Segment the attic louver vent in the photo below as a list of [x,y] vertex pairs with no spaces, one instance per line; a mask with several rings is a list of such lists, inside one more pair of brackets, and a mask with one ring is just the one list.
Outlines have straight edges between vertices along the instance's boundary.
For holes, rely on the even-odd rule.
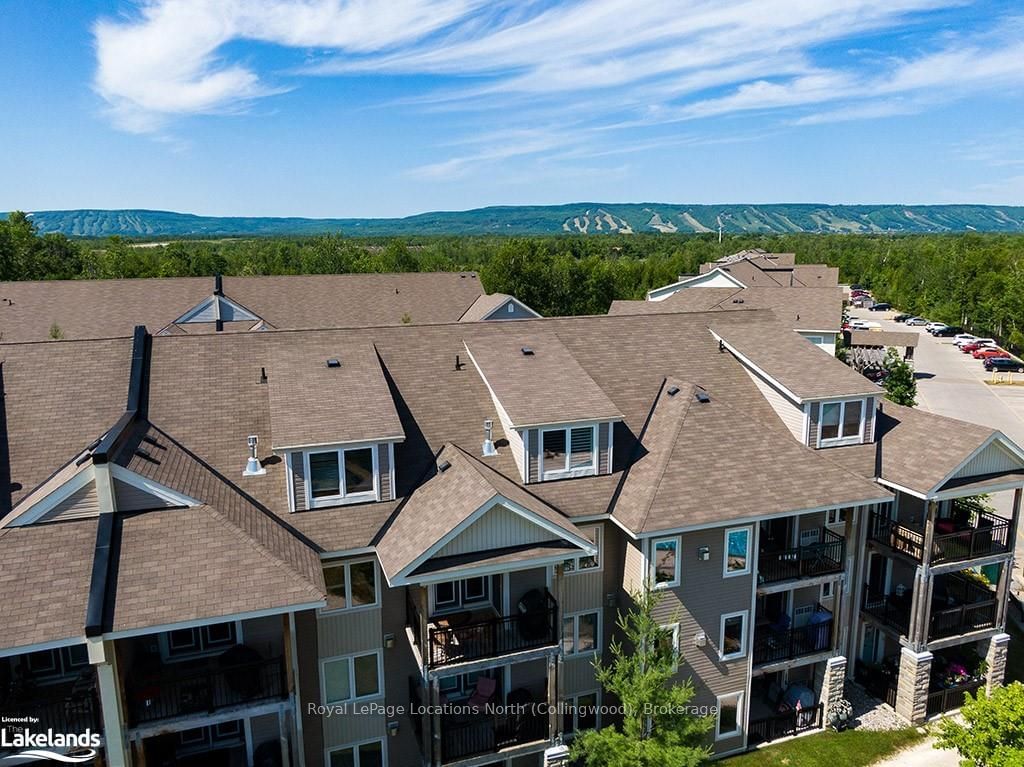
[[443,473],[451,467],[450,461],[444,461],[438,465],[438,469],[439,473]]
[[667,390],[667,394],[670,396],[675,396],[679,391],[679,387],[672,384]]
[[710,396],[705,392],[701,391],[697,391],[695,396],[697,401],[701,403],[707,403],[711,401]]
[[329,368],[340,368],[341,364],[340,360],[336,358],[331,358],[326,361],[326,366]]
[[525,346],[521,347],[521,351],[524,356],[534,356],[534,351],[531,347]]

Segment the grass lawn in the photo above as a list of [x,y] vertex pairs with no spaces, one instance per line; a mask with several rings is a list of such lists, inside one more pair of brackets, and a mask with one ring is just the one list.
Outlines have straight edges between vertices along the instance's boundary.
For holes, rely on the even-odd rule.
[[828,732],[798,738],[726,759],[721,763],[729,767],[821,767],[825,766],[846,767],[864,767],[918,742],[925,737],[913,727],[899,730],[878,732],[863,730],[851,730],[840,733]]

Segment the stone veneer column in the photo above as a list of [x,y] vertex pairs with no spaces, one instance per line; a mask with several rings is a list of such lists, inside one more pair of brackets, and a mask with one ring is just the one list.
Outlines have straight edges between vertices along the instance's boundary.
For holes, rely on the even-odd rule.
[[827,723],[828,711],[830,707],[844,698],[845,686],[845,679],[847,660],[843,655],[827,659],[821,693],[819,698],[820,702],[824,704],[825,710],[822,723]]
[[1008,647],[1011,637],[1006,633],[1000,633],[991,638],[986,658],[987,670],[986,678],[987,682],[986,690],[990,695],[994,689],[1003,686],[1006,668]]
[[896,713],[914,725],[923,723],[927,717],[927,703],[933,655],[929,652],[915,652],[908,648],[903,647],[901,653],[896,704]]

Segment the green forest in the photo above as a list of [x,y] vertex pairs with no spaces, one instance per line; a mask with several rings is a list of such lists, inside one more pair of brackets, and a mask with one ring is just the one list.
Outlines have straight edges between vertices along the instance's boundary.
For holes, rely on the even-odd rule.
[[1024,347],[1024,235],[1008,234],[835,235],[817,234],[763,235],[726,235],[721,242],[712,234],[561,235],[507,238],[492,236],[427,236],[411,238],[355,238],[334,234],[297,238],[248,238],[140,243],[120,238],[74,240],[59,234],[38,235],[30,218],[16,212],[0,223],[0,280],[169,277],[186,276],[465,270],[477,270],[487,291],[512,293],[545,315],[604,314],[613,299],[642,298],[646,290],[674,281],[681,274],[695,273],[701,263],[747,248],[796,253],[799,263],[826,263],[840,268],[841,281],[870,286],[878,300],[889,301],[902,310],[995,336],[1017,348]]

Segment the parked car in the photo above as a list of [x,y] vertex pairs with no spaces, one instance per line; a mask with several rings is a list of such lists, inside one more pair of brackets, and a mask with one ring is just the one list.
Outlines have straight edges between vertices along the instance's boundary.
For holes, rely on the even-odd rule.
[[988,357],[983,360],[983,364],[986,371],[998,371],[1024,373],[1024,363],[1020,360],[1010,357]]
[[998,348],[994,339],[988,338],[979,338],[972,341],[960,345],[961,351],[965,353],[972,353],[977,350],[985,347],[994,348]]
[[900,323],[904,322],[913,316],[909,314],[902,313],[894,316],[893,321]]
[[877,303],[869,307],[869,311],[887,311],[891,309],[891,304],[884,302],[880,302],[882,303]]
[[972,356],[976,359],[984,359],[994,357],[1010,357],[1009,352],[997,347],[982,347],[972,352]]
[[947,327],[946,323],[936,322],[928,322],[924,327],[927,332],[931,333],[938,329]]
[[921,317],[914,316],[906,320],[905,323],[908,326],[925,326],[929,321]]
[[880,385],[889,376],[889,371],[878,365],[869,365],[861,371],[864,376],[872,382]]
[[959,334],[962,334],[962,328],[955,326],[945,326],[945,327],[932,331],[932,335],[936,337],[955,337]]
[[959,347],[965,344],[978,340],[980,340],[979,337],[969,333],[961,333],[953,337],[953,344]]

